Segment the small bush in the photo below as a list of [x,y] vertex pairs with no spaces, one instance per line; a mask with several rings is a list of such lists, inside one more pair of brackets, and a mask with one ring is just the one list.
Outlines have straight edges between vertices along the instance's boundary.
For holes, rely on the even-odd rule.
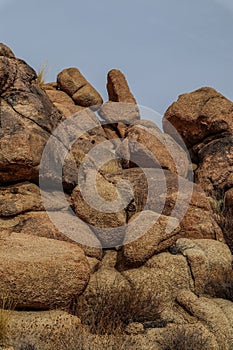
[[74,334],[70,340],[63,343],[62,344],[64,350],[131,350],[129,349],[135,350],[135,341],[130,337],[123,334],[119,334],[114,336],[108,335],[94,335],[89,333],[89,330],[84,327],[80,327],[77,334]]
[[0,297],[0,346],[7,346],[8,327],[10,318],[11,316],[11,310],[13,309],[13,305],[12,303],[7,296],[3,295],[1,296]]
[[125,326],[131,322],[140,322],[149,321],[159,318],[159,307],[161,298],[152,291],[148,291],[145,295],[144,285],[140,288],[137,289],[125,288],[117,286],[119,282],[115,278],[112,288],[106,288],[98,283],[96,279],[95,288],[88,290],[88,295],[84,294],[80,296],[77,302],[75,314],[81,319],[83,325],[87,325],[91,333],[102,335],[111,334],[120,335],[124,330]]
[[164,343],[165,343],[163,350],[208,350],[210,349],[209,345],[209,341],[210,341],[208,337],[203,335],[203,332],[201,328],[194,328],[191,330],[185,327],[183,327],[179,329],[174,333],[173,331],[168,337],[167,336]]
[[23,344],[22,346],[21,344],[20,350],[36,350],[36,347],[34,345],[28,344]]
[[43,64],[39,70],[37,75],[37,79],[36,81],[37,85],[41,87],[46,83],[45,81],[48,68],[47,67],[47,63],[46,63],[44,64]]

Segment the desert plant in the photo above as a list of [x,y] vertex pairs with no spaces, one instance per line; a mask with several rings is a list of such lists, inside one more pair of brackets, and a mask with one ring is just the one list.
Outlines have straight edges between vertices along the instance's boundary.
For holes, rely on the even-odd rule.
[[23,344],[22,346],[21,344],[20,350],[36,350],[36,349],[35,345],[29,344]]
[[13,308],[13,304],[10,300],[7,295],[4,295],[0,296],[0,346],[7,346],[8,328],[9,322],[11,315],[12,310]]
[[38,71],[37,78],[36,82],[38,86],[42,87],[45,83],[46,76],[48,68],[47,63],[44,63]]
[[210,340],[207,335],[203,335],[203,331],[200,327],[194,328],[192,330],[187,328],[184,326],[176,330],[176,332],[166,333],[166,338],[165,338],[163,350],[206,350],[210,349]]
[[98,283],[97,277],[93,288],[89,288],[89,292],[80,296],[77,302],[75,314],[81,319],[83,325],[88,325],[91,333],[102,335],[111,334],[118,335],[122,333],[126,325],[132,322],[142,322],[159,318],[159,307],[161,300],[161,296],[156,295],[153,291],[145,291],[143,283],[141,288],[136,288],[124,287],[116,284],[121,283],[116,279],[114,280],[112,288],[106,287],[102,284]]
[[80,327],[80,328],[76,334],[73,334],[70,340],[63,342],[61,338],[61,340],[63,349],[66,350],[126,350],[135,349],[135,341],[130,337],[123,334],[119,334],[114,336],[105,334],[106,335],[94,335],[90,333],[88,329],[84,327]]

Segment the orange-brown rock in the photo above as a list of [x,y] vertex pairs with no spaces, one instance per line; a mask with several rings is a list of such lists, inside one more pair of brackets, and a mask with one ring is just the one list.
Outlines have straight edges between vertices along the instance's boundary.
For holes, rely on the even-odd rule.
[[11,58],[15,58],[15,56],[11,49],[9,47],[2,43],[0,43],[0,56],[3,56]]
[[131,92],[126,79],[124,75],[121,71],[116,69],[112,69],[108,74],[107,79],[107,88],[109,97],[109,101],[118,102],[128,103],[132,104],[136,104],[136,100]]
[[58,74],[57,80],[58,88],[65,92],[70,96],[71,96],[75,103],[78,105],[85,107],[97,106],[104,102],[99,94],[94,88],[84,77],[77,68],[69,68],[64,70]]
[[[144,263],[155,254],[165,250],[175,242],[179,236],[180,227],[177,219],[173,218],[173,224],[175,228],[171,230],[167,231],[169,217],[162,215],[156,213],[151,211],[145,211],[142,213],[138,213],[132,217],[129,221],[124,240],[123,244],[122,253],[122,259],[126,265],[131,266],[136,266],[140,265]],[[149,225],[147,224],[152,223]]]
[[127,129],[125,140],[122,143],[117,150],[117,154],[123,158],[127,159],[141,167],[148,168],[160,168],[167,169],[182,176],[186,177],[189,169],[189,164],[187,155],[181,147],[168,135],[162,133],[159,129],[153,128],[148,128],[142,125],[133,125]]
[[232,254],[233,252],[233,188],[231,188],[225,193],[224,200],[224,212],[223,210],[224,218],[224,224],[223,226],[224,236],[229,247],[230,247]]
[[222,135],[222,137],[217,138],[209,142],[205,142],[201,143],[194,148],[198,158],[199,164],[197,169],[195,172],[195,178],[196,182],[203,188],[208,195],[221,199],[226,191],[233,186],[233,135]]
[[57,108],[65,117],[69,117],[82,110],[84,108],[83,107],[75,105],[75,104],[73,100],[69,95],[62,91],[56,88],[56,83],[53,88],[50,83],[43,86],[45,90],[50,99]]
[[200,186],[196,185],[191,182],[168,171],[164,170],[164,172],[154,169],[147,169],[146,174],[140,168],[132,168],[125,170],[118,174],[106,176],[108,180],[115,185],[122,179],[130,181],[133,191],[133,197],[134,209],[131,205],[126,208],[127,218],[129,219],[133,215],[142,211],[147,210],[162,214],[166,216],[172,216],[180,221],[180,227],[179,234],[181,237],[200,238],[207,238],[223,240],[222,232],[216,221],[208,198]]
[[110,101],[103,104],[98,111],[99,114],[101,118],[102,118],[106,121],[112,124],[115,123],[119,123],[121,122],[127,124],[131,124],[136,121],[140,119],[140,115],[139,110],[137,105],[133,103],[118,102],[114,102]]
[[67,242],[63,242],[35,236],[13,233],[9,236],[1,234],[1,244],[0,248],[1,252],[0,273],[0,291],[7,291],[7,296],[17,307],[21,307],[33,309],[49,309],[69,306],[73,298],[82,293],[88,283],[90,271],[89,265],[82,249],[75,245]]
[[183,139],[188,148],[190,148],[200,142],[204,139],[212,135],[218,135],[224,132],[232,133],[233,129],[233,103],[215,90],[208,87],[204,87],[193,92],[181,95],[176,102],[171,105],[166,112],[163,121],[163,125],[164,131],[173,135],[173,131],[169,126],[169,122],[173,125]]
[[[97,177],[95,171],[89,171],[86,175],[85,183],[81,185],[83,187],[78,186],[73,190],[72,197],[73,206],[78,217],[93,226],[91,227],[96,233],[104,248],[105,247],[113,247],[121,244],[124,236],[124,226],[126,223],[126,214],[124,209],[126,205],[124,203],[128,201],[118,190],[113,184],[109,182],[99,173],[97,173]],[[82,196],[81,187],[83,192],[90,195],[86,198]],[[126,196],[130,196],[126,189],[124,193]],[[112,203],[113,208],[111,208],[111,201]],[[118,200],[117,204],[113,204]],[[119,229],[115,228],[119,227]]]

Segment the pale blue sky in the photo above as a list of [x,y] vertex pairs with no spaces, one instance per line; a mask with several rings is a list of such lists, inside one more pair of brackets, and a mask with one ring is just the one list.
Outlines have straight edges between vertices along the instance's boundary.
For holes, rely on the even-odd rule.
[[46,60],[49,68],[48,81],[55,81],[57,73],[64,68],[74,66],[78,67],[87,78],[100,92],[106,100],[106,73],[112,68],[119,68],[125,73],[139,104],[149,107],[163,113],[170,104],[182,93],[194,90],[202,86],[212,86],[233,100],[233,0],[119,0],[115,1],[107,0],[88,0],[82,1],[66,0],[0,0],[0,40],[10,46],[17,56],[24,59],[37,70]]

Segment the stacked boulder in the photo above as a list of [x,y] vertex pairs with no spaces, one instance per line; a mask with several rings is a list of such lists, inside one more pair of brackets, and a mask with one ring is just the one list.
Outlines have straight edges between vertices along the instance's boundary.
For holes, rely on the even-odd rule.
[[[138,348],[164,349],[169,339],[182,328],[188,334],[195,334],[195,328],[199,329],[204,349],[233,349],[233,305],[229,291],[233,289],[232,272],[232,255],[229,247],[233,249],[232,226],[232,156],[233,104],[213,89],[204,88],[190,94],[183,95],[167,111],[163,119],[164,133],[151,121],[141,120],[141,112],[122,72],[115,69],[108,73],[107,86],[109,101],[104,103],[100,95],[77,68],[67,68],[58,74],[57,82],[39,85],[35,71],[23,61],[17,58],[7,46],[0,44],[0,112],[1,122],[0,145],[0,297],[6,293],[15,308],[9,320],[7,342],[17,350],[22,350],[26,343],[38,350],[55,349],[73,349],[69,342],[70,334],[79,333],[82,327],[78,299],[85,298],[91,306],[91,300],[97,300],[99,289],[103,286],[104,293],[131,293],[143,306],[150,298],[150,308],[135,312],[125,331],[126,337],[132,337]],[[195,170],[195,184],[191,177],[193,166]],[[72,226],[75,217],[79,225]]]

